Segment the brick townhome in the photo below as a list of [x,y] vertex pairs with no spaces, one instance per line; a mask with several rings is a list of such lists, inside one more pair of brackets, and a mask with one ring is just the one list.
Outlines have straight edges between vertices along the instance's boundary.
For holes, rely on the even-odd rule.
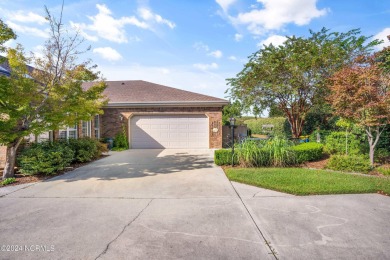
[[[121,131],[125,131],[129,141],[131,148],[222,148],[222,106],[229,104],[226,100],[169,87],[140,80],[134,81],[107,81],[107,88],[104,93],[109,98],[109,103],[104,109],[104,114],[100,116],[100,137],[113,137]],[[88,87],[93,83],[85,83],[83,87]]]
[[[56,139],[61,138],[78,138],[88,136],[94,138],[114,138],[117,133],[124,131],[129,140],[130,148],[205,148],[222,148],[222,108],[230,102],[226,100],[161,85],[139,80],[132,81],[107,81],[107,87],[104,93],[110,102],[103,108],[104,114],[95,117],[90,121],[84,121],[72,126],[54,132],[52,136]],[[4,147],[0,147],[0,167],[4,166],[5,152]],[[49,134],[43,134],[36,140],[49,139]],[[94,83],[83,83],[86,89]]]

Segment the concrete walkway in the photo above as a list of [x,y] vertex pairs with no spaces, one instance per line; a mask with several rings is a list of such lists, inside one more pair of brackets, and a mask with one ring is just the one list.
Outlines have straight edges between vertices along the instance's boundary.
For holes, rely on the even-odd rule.
[[367,195],[316,196],[298,197],[236,183],[230,183],[221,169],[213,164],[211,150],[128,150],[111,156],[47,181],[26,186],[19,189],[0,190],[0,240],[2,245],[18,245],[18,252],[0,251],[0,259],[277,259],[390,259],[390,229],[388,220],[390,216],[390,198],[375,194]]

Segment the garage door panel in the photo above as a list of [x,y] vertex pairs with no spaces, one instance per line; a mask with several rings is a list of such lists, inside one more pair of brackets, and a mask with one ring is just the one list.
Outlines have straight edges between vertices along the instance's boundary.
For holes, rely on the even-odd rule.
[[208,118],[204,115],[158,115],[154,116],[134,116],[130,121],[131,143],[133,148],[208,148],[209,144],[208,143],[209,136],[208,135]]

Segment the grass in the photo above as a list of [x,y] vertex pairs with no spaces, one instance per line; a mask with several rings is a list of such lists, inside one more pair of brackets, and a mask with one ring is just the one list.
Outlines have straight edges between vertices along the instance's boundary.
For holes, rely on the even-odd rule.
[[226,168],[225,171],[227,176],[230,180],[264,188],[297,195],[337,194],[370,193],[381,193],[390,194],[390,177],[365,176],[321,170],[315,170],[299,168]]

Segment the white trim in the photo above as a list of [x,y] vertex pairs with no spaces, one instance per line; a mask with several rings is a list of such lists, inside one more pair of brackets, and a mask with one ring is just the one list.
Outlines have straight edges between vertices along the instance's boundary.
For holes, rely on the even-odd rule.
[[157,107],[155,106],[164,107],[168,106],[183,107],[221,107],[229,104],[229,101],[202,101],[190,102],[186,101],[186,102],[171,101],[168,101],[164,102],[144,102],[140,103],[124,102],[112,102],[108,103],[105,107]]

